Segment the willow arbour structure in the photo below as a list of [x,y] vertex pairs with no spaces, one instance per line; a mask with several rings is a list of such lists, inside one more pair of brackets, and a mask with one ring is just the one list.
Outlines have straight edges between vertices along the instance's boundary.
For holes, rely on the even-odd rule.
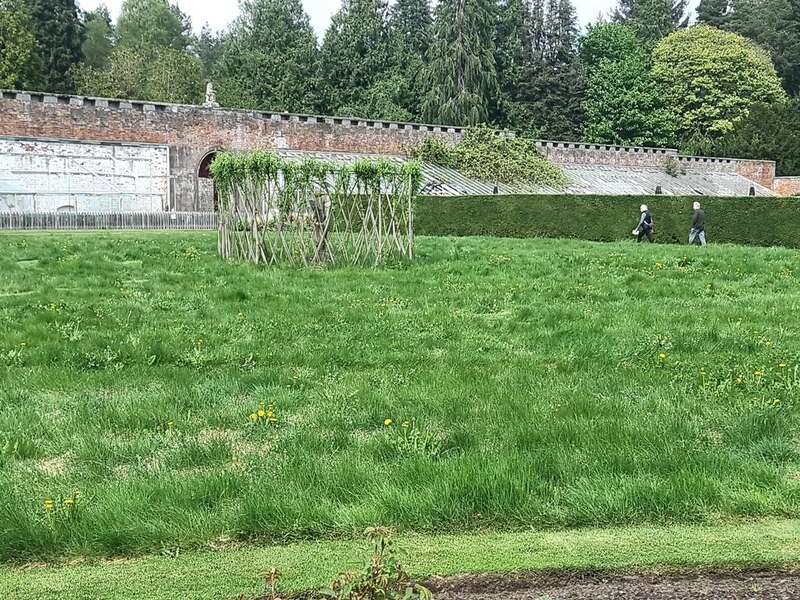
[[348,164],[310,158],[299,161],[284,158],[273,152],[255,151],[241,154],[224,153],[217,156],[210,168],[219,196],[219,253],[224,259],[244,260],[267,265],[285,264],[298,265],[338,264],[343,265],[377,265],[390,258],[412,259],[414,255],[414,204],[422,184],[422,166],[417,160],[400,163],[384,159],[360,159]]

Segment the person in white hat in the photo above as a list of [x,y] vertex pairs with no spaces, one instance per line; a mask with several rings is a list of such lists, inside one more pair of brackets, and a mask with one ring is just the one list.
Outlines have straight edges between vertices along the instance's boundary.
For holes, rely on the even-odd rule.
[[648,206],[643,204],[640,208],[641,216],[640,220],[636,228],[632,232],[634,236],[637,236],[637,243],[641,242],[645,236],[651,244],[654,242],[653,228],[654,222],[652,217],[649,212]]
[[689,238],[689,245],[693,245],[696,238],[699,238],[701,244],[704,248],[706,246],[705,227],[705,214],[701,207],[700,202],[694,202],[693,205],[694,212],[692,226]]

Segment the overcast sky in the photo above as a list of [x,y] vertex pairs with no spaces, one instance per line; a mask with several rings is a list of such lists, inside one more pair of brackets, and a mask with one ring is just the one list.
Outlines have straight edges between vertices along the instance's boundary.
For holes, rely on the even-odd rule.
[[[177,0],[177,3],[183,11],[191,16],[194,27],[199,31],[203,24],[209,23],[213,30],[223,30],[238,15],[238,0]],[[323,35],[330,22],[331,17],[341,5],[341,0],[303,0],[304,5],[319,36]],[[616,4],[616,0],[573,0],[577,8],[581,22],[586,23],[593,21],[600,12],[606,13]],[[115,19],[118,15],[122,0],[79,0],[79,5],[85,10],[91,10],[102,4],[106,4]],[[697,0],[690,0],[693,7],[697,4]]]

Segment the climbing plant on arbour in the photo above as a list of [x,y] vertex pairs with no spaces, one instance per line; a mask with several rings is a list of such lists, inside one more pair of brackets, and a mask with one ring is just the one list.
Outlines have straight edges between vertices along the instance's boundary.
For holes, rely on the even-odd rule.
[[283,158],[274,152],[257,151],[244,154],[225,153],[218,156],[210,167],[220,198],[219,235],[219,254],[226,259],[241,259],[263,264],[344,264],[357,265],[378,264],[389,258],[412,259],[414,252],[413,209],[422,181],[422,167],[418,161],[395,162],[385,159],[360,159],[350,163],[309,159],[298,161]]

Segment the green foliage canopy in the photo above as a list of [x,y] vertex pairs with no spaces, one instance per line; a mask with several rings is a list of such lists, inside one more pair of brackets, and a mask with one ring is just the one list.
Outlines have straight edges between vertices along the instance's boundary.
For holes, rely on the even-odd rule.
[[750,107],[757,102],[769,103],[782,100],[786,97],[769,55],[753,42],[737,34],[722,31],[706,25],[700,25],[669,35],[656,46],[653,53],[653,76],[664,92],[664,98],[671,112],[674,128],[680,138],[686,139],[699,136],[718,136],[730,132],[738,120],[746,116]]

